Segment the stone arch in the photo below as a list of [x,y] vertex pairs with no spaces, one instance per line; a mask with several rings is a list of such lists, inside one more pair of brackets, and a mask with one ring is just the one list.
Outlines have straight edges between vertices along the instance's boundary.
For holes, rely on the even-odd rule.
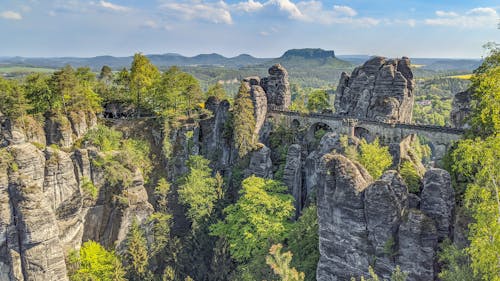
[[375,140],[377,136],[373,134],[367,129],[363,127],[359,126],[355,126],[354,129],[354,136],[360,139],[364,139],[368,142],[371,142]]
[[291,123],[291,128],[295,130],[296,130],[300,128],[300,122],[299,120],[294,118]]
[[316,122],[311,125],[308,130],[307,135],[307,139],[308,143],[310,141],[314,142],[315,140],[319,142],[319,140],[322,136],[325,133],[329,132],[333,132],[333,130],[331,126],[326,123],[322,122]]

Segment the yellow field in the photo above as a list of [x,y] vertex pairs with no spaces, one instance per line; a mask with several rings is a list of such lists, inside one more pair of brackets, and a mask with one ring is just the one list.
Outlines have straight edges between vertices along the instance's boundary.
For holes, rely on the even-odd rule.
[[412,64],[411,66],[414,68],[420,68],[426,66],[422,64]]
[[453,78],[465,80],[469,80],[472,76],[472,74],[465,74],[461,75],[448,76],[445,78]]

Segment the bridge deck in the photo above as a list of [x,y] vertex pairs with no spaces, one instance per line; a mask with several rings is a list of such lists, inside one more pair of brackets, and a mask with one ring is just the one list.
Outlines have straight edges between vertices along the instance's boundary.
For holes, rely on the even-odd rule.
[[361,121],[362,123],[369,124],[380,125],[385,127],[389,126],[395,128],[400,128],[433,132],[442,132],[451,134],[462,135],[464,134],[464,130],[445,126],[427,125],[423,125],[404,123],[394,123],[378,121],[372,119],[344,116],[334,114],[314,113],[303,113],[292,111],[279,110],[273,109],[269,109],[268,113],[272,113],[280,115],[292,116],[297,117],[304,118],[308,118],[308,117],[321,119],[334,120],[340,120],[338,121],[348,120]]

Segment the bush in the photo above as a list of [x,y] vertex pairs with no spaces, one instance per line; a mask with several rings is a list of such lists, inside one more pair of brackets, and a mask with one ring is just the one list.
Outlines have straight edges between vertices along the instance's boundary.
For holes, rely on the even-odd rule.
[[119,149],[120,145],[120,141],[123,136],[121,132],[114,130],[103,125],[98,125],[97,127],[88,131],[84,138],[84,141],[91,145],[98,147],[103,152],[115,150]]
[[388,151],[388,147],[380,145],[378,139],[371,143],[367,143],[366,139],[362,139],[360,143],[360,154],[359,161],[366,169],[374,179],[378,179],[383,173],[392,163],[392,157]]
[[97,199],[99,191],[99,189],[93,184],[91,180],[86,177],[83,177],[82,180],[82,190],[93,199]]
[[403,179],[408,187],[409,192],[417,194],[420,190],[420,186],[421,178],[416,169],[414,165],[409,161],[404,161],[401,166],[400,169],[400,174]]

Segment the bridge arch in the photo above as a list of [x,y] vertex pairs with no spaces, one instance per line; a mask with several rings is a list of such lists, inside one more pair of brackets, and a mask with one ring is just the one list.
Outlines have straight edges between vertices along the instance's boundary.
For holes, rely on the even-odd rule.
[[329,132],[333,132],[333,128],[329,125],[327,123],[321,122],[316,122],[309,126],[309,128],[306,136],[308,141],[313,141],[314,143],[315,139],[319,144],[319,140],[325,133]]

